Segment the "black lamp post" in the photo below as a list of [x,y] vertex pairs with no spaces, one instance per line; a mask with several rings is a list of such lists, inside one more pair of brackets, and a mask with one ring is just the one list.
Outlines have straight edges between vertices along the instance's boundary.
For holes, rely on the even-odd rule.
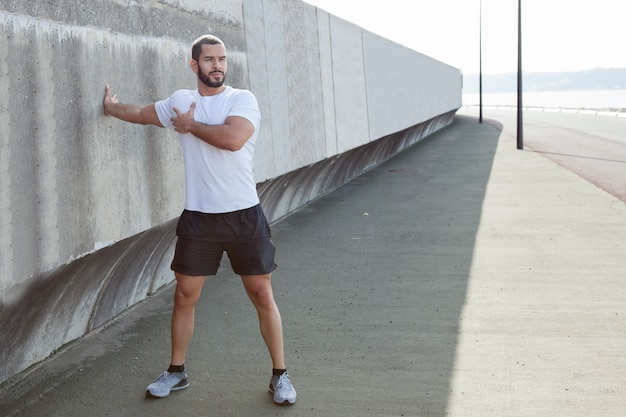
[[517,149],[523,150],[523,129],[522,106],[522,23],[521,0],[518,0],[518,62],[517,85]]
[[479,3],[479,123],[483,123],[483,111],[482,88],[482,0],[480,0]]

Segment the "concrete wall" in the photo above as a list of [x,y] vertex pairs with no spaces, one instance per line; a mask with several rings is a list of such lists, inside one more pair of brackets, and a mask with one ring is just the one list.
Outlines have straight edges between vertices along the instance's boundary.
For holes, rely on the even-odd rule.
[[449,123],[454,112],[461,106],[461,71],[391,42],[298,0],[96,0],[79,4],[73,0],[31,1],[0,0],[0,87],[5,94],[0,95],[0,193],[0,332],[2,336],[0,382],[41,360],[62,345],[97,328],[173,279],[169,270],[176,218],[182,209],[184,188],[180,150],[174,131],[127,124],[102,115],[103,85],[109,83],[123,103],[147,103],[162,98],[177,88],[194,88],[197,82],[188,65],[190,44],[200,34],[213,33],[225,40],[229,54],[228,84],[253,90],[259,101],[263,118],[254,167],[261,197],[271,222],[350,179]]

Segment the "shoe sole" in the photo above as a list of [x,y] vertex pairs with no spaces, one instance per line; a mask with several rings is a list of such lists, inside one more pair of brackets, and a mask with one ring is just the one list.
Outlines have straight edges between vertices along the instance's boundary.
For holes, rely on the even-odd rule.
[[[293,401],[288,400],[282,401],[284,402],[279,402],[274,399],[273,398],[274,403],[280,405],[293,405],[296,401],[296,399],[293,399]],[[269,393],[273,395],[274,393],[274,391],[270,385],[270,388],[268,389]]]
[[285,401],[281,403],[274,400],[274,403],[278,405],[291,405],[295,404],[296,401],[294,399],[293,402],[285,399]]

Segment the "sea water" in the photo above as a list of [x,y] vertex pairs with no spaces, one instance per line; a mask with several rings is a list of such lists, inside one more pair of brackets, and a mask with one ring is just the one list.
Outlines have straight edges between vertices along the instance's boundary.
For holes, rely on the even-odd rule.
[[[626,111],[626,89],[618,90],[571,91],[539,92],[524,92],[522,95],[522,107],[528,107],[560,108],[583,109],[597,109],[621,111]],[[482,101],[484,106],[517,106],[517,93],[483,93]],[[461,103],[465,106],[470,106],[479,105],[479,94],[463,94]]]

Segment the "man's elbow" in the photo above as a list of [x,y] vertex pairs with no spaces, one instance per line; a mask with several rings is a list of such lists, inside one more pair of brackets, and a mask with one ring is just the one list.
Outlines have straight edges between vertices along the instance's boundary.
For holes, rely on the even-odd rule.
[[162,123],[161,123],[156,111],[154,103],[152,104],[143,106],[140,110],[138,115],[139,123],[143,125],[153,125],[159,127],[163,127]]
[[242,149],[245,143],[245,142],[243,143],[232,143],[227,146],[227,150],[233,152],[234,152],[238,151]]
[[233,137],[226,142],[226,147],[225,145],[226,150],[233,152],[234,152],[238,151],[242,149],[249,138]]
[[152,126],[160,127],[163,127],[159,120],[155,120],[151,119],[149,120],[143,120],[138,123],[145,126],[151,125]]

